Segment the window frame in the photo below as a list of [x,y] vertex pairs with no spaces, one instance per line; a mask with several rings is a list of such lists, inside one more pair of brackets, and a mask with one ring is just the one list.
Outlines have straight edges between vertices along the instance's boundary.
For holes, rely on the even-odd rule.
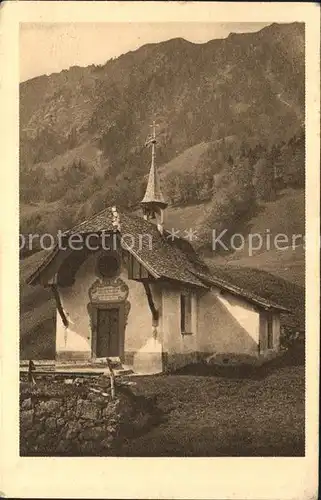
[[274,336],[273,313],[268,313],[266,319],[266,326],[267,344],[267,348],[268,350],[272,350],[274,347]]
[[[182,336],[188,335],[192,335],[194,334],[192,326],[193,324],[193,315],[192,294],[188,292],[181,292],[180,295],[180,332]],[[187,307],[187,299],[189,302],[189,307]],[[187,316],[189,310],[189,318]]]

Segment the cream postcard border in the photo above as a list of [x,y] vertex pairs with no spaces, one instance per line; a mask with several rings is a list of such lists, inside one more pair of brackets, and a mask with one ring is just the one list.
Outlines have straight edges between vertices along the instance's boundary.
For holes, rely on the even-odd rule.
[[[1,323],[1,387],[0,464],[0,493],[7,497],[34,498],[56,497],[69,498],[188,498],[261,499],[317,499],[318,449],[319,297],[319,256],[320,142],[320,13],[317,3],[283,3],[165,2],[86,2],[6,1],[0,6],[0,105],[1,196],[0,267],[1,299],[0,313]],[[19,272],[18,232],[19,222],[18,199],[18,166],[19,22],[172,22],[306,22],[306,142],[307,146],[306,165],[306,227],[307,231],[306,272],[307,367],[306,374],[306,456],[302,458],[137,458],[19,458],[19,427],[18,391],[19,383]]]

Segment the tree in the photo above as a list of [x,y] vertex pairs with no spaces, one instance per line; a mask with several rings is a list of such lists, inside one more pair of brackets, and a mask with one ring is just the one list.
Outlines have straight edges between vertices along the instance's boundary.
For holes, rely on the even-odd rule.
[[274,178],[273,161],[269,158],[262,158],[254,165],[254,179],[253,181],[255,193],[256,198],[263,201],[271,201],[274,199],[276,194]]
[[291,138],[287,145],[283,149],[283,155],[284,171],[283,178],[286,185],[296,188],[305,186],[305,137],[303,129],[299,134]]

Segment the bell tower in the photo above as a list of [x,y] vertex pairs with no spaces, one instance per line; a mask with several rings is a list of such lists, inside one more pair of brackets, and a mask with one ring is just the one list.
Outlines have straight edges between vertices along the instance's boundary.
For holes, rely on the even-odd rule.
[[141,203],[143,211],[144,220],[156,220],[157,228],[162,235],[164,228],[163,229],[164,220],[164,211],[168,204],[166,202],[161,191],[160,180],[158,172],[155,163],[156,151],[156,125],[154,120],[152,127],[152,135],[146,140],[146,145],[152,145],[152,154],[151,165],[148,180],[146,191]]

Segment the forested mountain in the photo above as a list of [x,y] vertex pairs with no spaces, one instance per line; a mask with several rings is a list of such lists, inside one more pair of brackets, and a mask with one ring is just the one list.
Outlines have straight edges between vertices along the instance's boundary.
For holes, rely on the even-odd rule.
[[175,39],[147,45],[109,61],[102,66],[74,67],[49,76],[40,76],[20,84],[20,191],[22,232],[57,232],[111,204],[134,211],[142,196],[150,163],[150,150],[144,146],[153,118],[158,124],[157,161],[162,174],[165,198],[175,207],[208,204],[203,220],[198,222],[202,236],[200,245],[207,245],[208,230],[214,226],[237,226],[240,221],[252,216],[258,202],[273,201],[284,188],[304,188],[304,24],[273,24],[256,33],[232,34],[225,39],[213,40],[203,44],[194,44],[183,39]]

